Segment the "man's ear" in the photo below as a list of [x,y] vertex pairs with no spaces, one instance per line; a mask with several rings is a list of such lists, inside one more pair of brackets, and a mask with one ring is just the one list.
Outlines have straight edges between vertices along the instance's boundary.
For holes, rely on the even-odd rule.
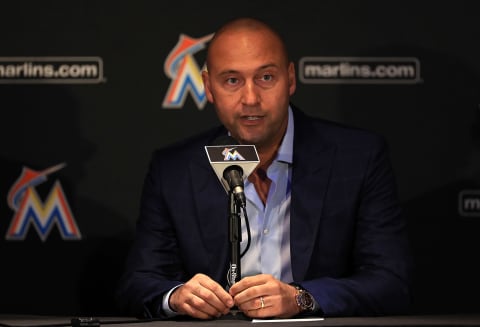
[[205,96],[206,94],[207,100],[211,103],[213,103],[213,94],[212,94],[210,85],[209,74],[207,70],[202,70],[202,79],[205,91]]
[[296,89],[296,82],[295,67],[293,62],[290,62],[288,69],[289,88],[289,94],[290,96],[293,95]]

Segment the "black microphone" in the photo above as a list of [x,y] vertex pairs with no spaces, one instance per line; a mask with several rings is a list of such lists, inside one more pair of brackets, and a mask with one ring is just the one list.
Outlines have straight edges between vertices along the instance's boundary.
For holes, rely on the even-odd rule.
[[240,145],[238,141],[232,137],[226,135],[215,139],[211,146],[205,146],[209,160],[223,186],[227,192],[231,191],[234,195],[238,204],[244,209],[246,206],[246,199],[244,191],[244,180],[255,168],[259,164],[258,154],[254,145]]
[[[227,282],[230,287],[241,279],[241,257],[249,247],[251,239],[246,207],[246,199],[244,191],[244,180],[255,168],[259,162],[258,154],[254,145],[240,145],[237,140],[230,136],[223,136],[215,140],[211,146],[204,146],[211,165],[229,197],[228,207],[229,211],[229,238],[231,254],[231,258],[227,275]],[[245,218],[248,240],[247,246],[243,254],[240,253],[241,231],[240,212],[243,210]]]
[[[230,165],[225,168],[223,172],[223,177],[227,182],[231,191],[234,193],[237,202],[242,208],[246,208],[246,198],[244,192],[243,169],[238,165]],[[239,145],[239,142],[231,136],[223,136],[216,139],[213,144],[216,145],[227,145],[225,146]],[[228,150],[229,153],[231,148],[225,148],[224,152]]]

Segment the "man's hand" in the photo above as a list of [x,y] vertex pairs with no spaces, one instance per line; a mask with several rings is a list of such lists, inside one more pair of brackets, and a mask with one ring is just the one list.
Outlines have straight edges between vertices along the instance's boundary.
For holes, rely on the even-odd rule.
[[171,295],[169,300],[169,304],[172,309],[178,313],[187,315],[201,319],[210,319],[221,316],[223,314],[227,314],[234,303],[231,295],[227,292],[216,282],[209,277],[203,274],[196,274],[195,276],[183,285],[176,289]]
[[284,318],[288,318],[294,316],[300,312],[295,299],[296,288],[279,280],[275,279],[272,275],[262,274],[254,276],[246,277],[233,285],[229,291],[233,298],[236,306],[246,315],[253,318],[275,317]]

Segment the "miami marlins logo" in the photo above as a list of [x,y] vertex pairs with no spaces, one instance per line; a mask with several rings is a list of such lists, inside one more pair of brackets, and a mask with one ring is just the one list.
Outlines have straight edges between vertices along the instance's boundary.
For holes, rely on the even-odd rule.
[[163,108],[182,108],[189,92],[199,109],[203,109],[206,103],[206,97],[201,75],[201,71],[194,57],[194,54],[205,48],[207,42],[209,42],[213,36],[212,34],[196,39],[188,36],[184,34],[180,34],[179,39],[176,45],[166,58],[164,65],[164,73],[172,80],[162,105]]
[[26,237],[29,227],[33,226],[36,230],[42,241],[45,241],[53,227],[56,223],[61,235],[64,240],[77,240],[81,239],[81,235],[67,201],[60,183],[56,181],[45,202],[43,204],[34,187],[46,181],[47,175],[57,171],[63,168],[66,164],[60,164],[41,171],[37,171],[24,167],[19,177],[10,189],[6,199],[9,206],[15,213],[15,214],[7,231],[6,240],[22,240]]
[[222,150],[222,155],[224,155],[224,161],[237,160],[245,160],[245,159],[236,149],[236,147],[232,147],[234,148],[224,148],[223,152]]

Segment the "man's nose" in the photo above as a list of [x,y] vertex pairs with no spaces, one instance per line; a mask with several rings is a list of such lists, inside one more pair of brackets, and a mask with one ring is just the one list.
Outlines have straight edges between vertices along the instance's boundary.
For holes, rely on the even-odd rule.
[[253,81],[245,83],[245,84],[242,91],[242,100],[243,104],[249,105],[253,105],[259,102],[260,98],[260,96],[258,92],[258,89]]

